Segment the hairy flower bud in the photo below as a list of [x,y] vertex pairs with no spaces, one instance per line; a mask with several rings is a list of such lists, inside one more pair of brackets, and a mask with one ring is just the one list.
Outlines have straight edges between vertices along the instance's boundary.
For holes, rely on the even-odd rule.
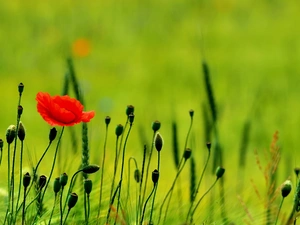
[[154,143],[155,145],[155,147],[157,151],[161,151],[161,150],[163,146],[163,141],[162,137],[158,132],[155,137]]
[[6,139],[8,144],[11,144],[14,140],[16,133],[16,126],[14,125],[10,125],[7,130],[6,133]]
[[21,141],[24,141],[25,137],[25,129],[22,122],[20,122],[19,125],[18,132],[18,136]]
[[286,180],[282,185],[281,190],[282,197],[284,198],[288,196],[292,189],[292,184],[290,180]]
[[97,165],[87,165],[89,166],[85,166],[82,170],[84,173],[91,174],[96,172],[101,168]]
[[184,152],[184,155],[183,156],[185,160],[189,159],[192,153],[192,150],[190,148],[186,148]]
[[134,113],[134,106],[132,105],[128,105],[126,109],[126,115],[129,116],[129,115]]
[[20,95],[23,93],[24,88],[24,84],[22,83],[21,82],[18,86],[18,90]]
[[134,178],[137,183],[141,182],[140,181],[141,175],[139,169],[136,169],[134,172]]
[[107,116],[106,116],[105,120],[105,124],[108,125],[109,125],[110,121],[111,121],[111,117]]
[[27,172],[27,173],[23,175],[23,184],[24,188],[27,188],[29,186],[31,178],[30,174]]
[[41,175],[39,178],[38,185],[38,186],[41,190],[46,184],[47,178],[45,175]]
[[60,179],[60,184],[63,188],[67,183],[68,179],[68,175],[66,173],[62,173],[64,174],[61,174]]
[[53,188],[54,193],[57,194],[60,190],[61,188],[60,177],[56,177],[54,181]]

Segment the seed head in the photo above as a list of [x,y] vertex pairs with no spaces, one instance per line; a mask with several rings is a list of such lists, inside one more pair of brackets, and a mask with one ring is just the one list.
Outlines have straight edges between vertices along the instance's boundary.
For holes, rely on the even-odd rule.
[[110,121],[111,121],[111,117],[107,116],[106,116],[105,120],[105,124],[108,125],[109,125]]
[[218,167],[216,171],[216,173],[217,179],[221,178],[225,172],[225,169],[221,167]]
[[20,83],[18,86],[18,90],[20,95],[23,93],[24,87],[23,83]]
[[190,148],[186,148],[184,152],[184,155],[183,156],[185,160],[189,159],[192,153],[192,150]]
[[66,173],[62,173],[64,174],[61,174],[60,179],[60,184],[63,188],[67,183],[68,179],[68,175]]
[[27,188],[29,186],[31,178],[30,174],[27,172],[27,173],[23,175],[23,184],[24,188]]
[[152,130],[155,132],[159,130],[161,126],[161,123],[157,120],[153,122],[152,125]]
[[123,132],[123,125],[119,124],[120,125],[117,125],[115,132],[116,136],[119,137]]
[[193,118],[194,114],[194,110],[192,108],[189,112],[190,117]]
[[57,194],[60,190],[61,188],[60,177],[56,177],[54,181],[53,188],[55,194]]
[[286,180],[282,185],[281,190],[282,197],[284,198],[288,196],[292,189],[292,184],[290,180]]
[[85,193],[89,195],[91,193],[92,189],[92,180],[88,179],[85,179],[84,182],[84,187]]
[[78,198],[78,195],[76,193],[72,193],[69,195],[68,202],[68,206],[69,210],[75,206],[77,202]]
[[159,176],[159,171],[155,169],[152,173],[152,180],[154,184],[154,185],[158,182]]
[[129,115],[134,113],[134,106],[132,105],[128,105],[126,109],[126,115],[129,116]]

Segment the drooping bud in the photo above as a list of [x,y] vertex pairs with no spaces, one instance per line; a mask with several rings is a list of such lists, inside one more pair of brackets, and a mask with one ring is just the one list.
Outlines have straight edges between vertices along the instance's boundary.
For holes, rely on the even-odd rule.
[[101,168],[97,165],[89,165],[85,167],[81,170],[85,173],[90,174],[91,174],[96,172]]
[[290,180],[286,180],[282,185],[281,190],[282,197],[284,198],[288,196],[292,189],[292,184]]
[[68,175],[66,173],[62,173],[64,174],[61,174],[60,179],[60,184],[62,188],[67,184],[68,179]]
[[194,110],[191,109],[189,112],[190,117],[193,118],[194,114]]
[[18,132],[18,136],[21,141],[24,141],[25,137],[25,129],[22,122],[20,122],[19,125]]
[[152,173],[152,180],[154,184],[154,185],[158,182],[159,176],[159,171],[155,169]]
[[157,120],[153,122],[152,125],[152,130],[155,132],[159,130],[161,126],[161,123]]
[[163,141],[162,137],[158,132],[155,137],[154,143],[155,145],[155,147],[157,151],[161,151],[161,150],[163,146]]
[[57,194],[60,190],[61,188],[60,177],[56,177],[54,181],[53,188],[55,194]]
[[134,113],[134,106],[132,105],[128,105],[126,109],[126,115],[129,116],[129,115]]
[[51,142],[55,140],[57,133],[57,131],[55,127],[54,127],[50,130],[49,137],[49,141]]
[[68,206],[69,210],[75,206],[77,202],[78,198],[78,195],[76,193],[72,193],[69,195],[68,202]]
[[217,179],[221,178],[225,172],[225,169],[221,167],[219,167],[216,169],[216,173]]
[[23,93],[24,87],[23,83],[20,83],[18,86],[18,90],[20,95]]
[[185,160],[189,159],[192,153],[192,150],[190,148],[186,148],[184,152],[184,155],[183,156]]
[[134,172],[134,178],[137,183],[141,182],[140,181],[141,175],[139,169],[136,169]]
[[89,195],[91,193],[92,189],[92,180],[88,179],[85,179],[84,182],[84,187],[85,193]]
[[42,189],[46,184],[47,179],[45,175],[41,175],[39,178],[38,185],[39,189]]
[[22,114],[23,112],[23,108],[20,104],[17,109],[17,114],[19,118]]
[[110,121],[111,121],[111,117],[107,116],[106,116],[105,120],[105,124],[108,125],[109,125]]
[[135,117],[133,113],[130,113],[132,114],[128,114],[130,115],[128,116],[130,124],[132,125],[133,121],[134,121],[134,117]]
[[23,184],[24,188],[27,188],[29,186],[31,179],[31,177],[29,173],[27,171],[27,173],[23,175]]
[[10,125],[7,130],[6,135],[6,140],[8,144],[11,144],[14,140],[16,133],[16,126],[14,125]]
[[115,132],[115,133],[117,136],[118,138],[123,132],[123,125],[119,124],[120,125],[117,125]]

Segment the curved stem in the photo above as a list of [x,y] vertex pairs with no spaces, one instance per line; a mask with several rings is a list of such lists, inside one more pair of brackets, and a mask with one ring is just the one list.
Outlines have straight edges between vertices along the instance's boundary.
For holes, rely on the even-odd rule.
[[211,153],[210,149],[208,152],[208,156],[204,167],[199,181],[196,188],[194,193],[193,194],[193,199],[191,203],[188,211],[187,218],[188,218],[190,214],[194,203],[197,195],[199,191],[200,186],[205,172],[210,158]]
[[[48,225],[51,225],[51,220],[54,212],[56,200],[57,198],[57,194],[55,194],[55,197],[53,206],[50,216],[49,220]],[[22,225],[23,225],[23,224],[22,223]]]
[[104,166],[106,154],[107,134],[108,136],[108,125],[107,123],[106,128],[104,143],[104,147],[102,163],[101,170],[100,184],[100,188],[99,192],[100,194],[99,199],[98,210],[97,221],[97,225],[99,224],[99,220],[101,207],[102,197],[103,178],[104,172]]
[[[152,201],[152,205],[150,213],[150,222],[152,222],[152,219],[154,207],[156,194],[158,186],[159,179],[156,184],[155,190],[154,191],[154,195]],[[159,173],[160,171],[160,151],[158,151],[158,162],[157,169]]]
[[[120,180],[120,186],[118,196],[117,206],[117,210],[116,213],[118,214],[119,207],[120,203],[120,198],[122,185],[123,177],[124,166],[125,156],[125,152],[128,139],[130,132],[132,128],[132,123],[130,123],[130,126],[125,139],[123,148],[122,159],[121,171]],[[115,222],[116,224],[116,219]]]
[[119,137],[118,135],[116,139],[115,154],[114,170],[112,185],[111,186],[110,201],[111,201],[113,193],[115,180],[117,171],[118,161],[119,156],[118,149],[118,143]]
[[275,225],[277,224],[278,219],[281,208],[283,204],[284,199],[283,197],[280,203],[280,204],[276,218],[275,223]]
[[63,126],[57,143],[57,144],[53,160],[52,166],[49,177],[48,177],[46,185],[45,184],[44,190],[42,194],[41,201],[42,202],[46,191],[52,176],[54,169],[56,160],[59,147],[62,136],[64,132],[64,128]]
[[130,161],[133,160],[135,164],[137,170],[138,168],[138,167],[136,159],[134,157],[130,157],[128,160],[128,182],[127,191],[127,195],[125,205],[126,203],[125,208],[127,208],[127,204],[129,199],[130,193],[129,194],[130,184],[130,173],[131,175],[130,170]]
[[139,195],[137,205],[137,213],[136,224],[138,224],[139,214],[139,212],[142,213],[142,207],[141,196],[142,188],[144,173],[145,166],[146,156],[146,145],[144,145],[143,158],[142,167],[141,176],[139,188]]
[[143,220],[146,208],[146,206],[151,196],[154,192],[155,188],[156,190],[156,186],[155,184],[151,192],[145,202],[142,214],[140,222],[140,225],[142,225]]
[[[190,220],[191,225],[193,221],[193,216],[197,208],[202,200],[209,192],[214,186],[218,180],[218,177],[213,184],[211,186],[203,195],[199,200],[193,210],[190,217],[191,217]],[[186,223],[188,220],[188,216],[186,219]]]

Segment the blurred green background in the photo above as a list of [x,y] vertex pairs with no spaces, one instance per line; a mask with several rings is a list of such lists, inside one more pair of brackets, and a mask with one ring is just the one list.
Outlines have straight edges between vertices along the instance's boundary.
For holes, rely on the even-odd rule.
[[[6,127],[16,122],[17,86],[22,81],[25,87],[22,103],[24,110],[23,121],[27,130],[26,144],[28,149],[41,152],[46,144],[49,127],[36,112],[35,94],[39,91],[45,91],[53,95],[62,93],[63,78],[66,71],[66,57],[73,57],[75,67],[86,102],[86,110],[96,110],[96,117],[90,124],[91,150],[91,161],[98,162],[101,158],[104,133],[104,117],[109,114],[112,118],[111,142],[114,138],[113,131],[116,124],[125,122],[125,109],[129,103],[136,107],[135,129],[129,147],[132,152],[141,152],[140,130],[144,127],[146,136],[151,139],[151,122],[157,119],[162,122],[161,133],[165,140],[165,168],[172,164],[171,147],[171,123],[174,119],[178,122],[180,144],[183,145],[189,122],[188,110],[195,109],[195,118],[193,130],[194,154],[202,162],[206,154],[204,137],[202,107],[207,101],[201,65],[201,61],[205,59],[210,67],[212,83],[218,108],[220,140],[224,151],[224,166],[227,170],[227,175],[236,179],[237,167],[238,151],[244,123],[249,120],[251,124],[250,137],[247,160],[250,170],[247,174],[246,180],[253,176],[264,177],[258,171],[253,151],[268,149],[274,132],[279,130],[279,143],[282,150],[282,161],[279,167],[281,173],[278,179],[283,181],[293,174],[292,169],[299,164],[298,146],[300,119],[300,108],[299,93],[300,77],[299,2],[295,0],[286,1],[280,0],[247,1],[227,0],[206,0],[200,1],[162,0],[143,1],[135,0],[69,1],[13,1],[0,2],[0,77],[1,103],[0,118],[1,138],[5,137]],[[86,40],[88,52],[86,56],[75,54],[71,47],[79,40]]]

